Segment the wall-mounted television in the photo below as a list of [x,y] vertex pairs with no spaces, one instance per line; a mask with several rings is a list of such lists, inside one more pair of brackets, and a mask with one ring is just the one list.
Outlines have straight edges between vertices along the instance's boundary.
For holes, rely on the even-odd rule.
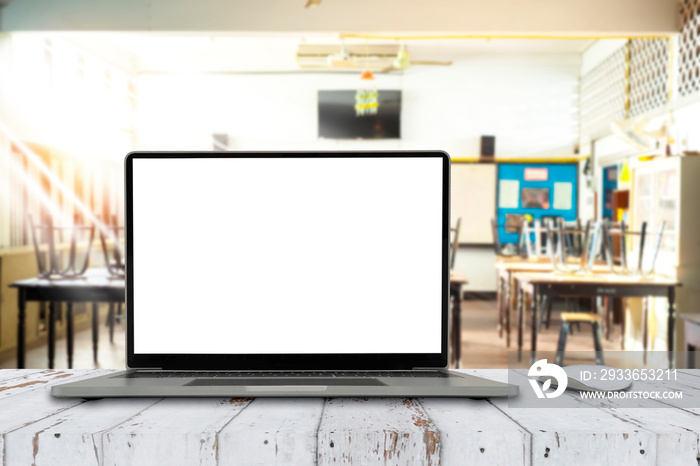
[[339,139],[400,139],[401,90],[379,90],[378,92],[378,112],[373,115],[356,116],[355,105],[355,90],[318,90],[318,138]]

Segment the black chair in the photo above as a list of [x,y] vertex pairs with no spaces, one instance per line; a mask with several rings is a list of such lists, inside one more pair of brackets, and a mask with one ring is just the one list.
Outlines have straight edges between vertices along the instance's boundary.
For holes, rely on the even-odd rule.
[[[661,221],[656,234],[656,240],[651,253],[652,254],[648,270],[644,270],[645,252],[647,246],[646,239],[648,234],[647,227],[647,222],[642,222],[641,227],[639,232],[632,231],[628,230],[624,222],[608,222],[604,225],[605,247],[605,259],[610,268],[613,273],[627,275],[648,276],[653,274],[655,270],[655,266],[662,240],[663,235],[665,228],[665,222]],[[639,249],[636,266],[630,264],[627,256],[628,242],[635,237],[639,237],[638,245]]]
[[124,226],[118,226],[117,217],[113,216],[110,224],[106,223],[102,224],[98,227],[106,268],[110,274],[115,277],[122,278],[125,276],[125,262],[123,261],[124,253]]
[[[102,223],[98,227],[105,265],[110,275],[115,278],[124,278],[126,265],[124,261],[124,234],[125,230],[123,226],[119,226],[116,216],[112,216],[110,223]],[[109,308],[107,318],[105,324],[109,328],[110,334],[110,342],[113,342],[114,325],[115,321],[120,322],[124,315],[123,306],[120,302],[115,312],[115,307],[114,303],[109,303]]]

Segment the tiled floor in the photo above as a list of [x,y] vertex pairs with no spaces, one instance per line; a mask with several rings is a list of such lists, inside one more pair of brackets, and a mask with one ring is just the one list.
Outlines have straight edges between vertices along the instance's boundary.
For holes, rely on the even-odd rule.
[[[516,349],[517,334],[513,328],[510,349],[506,348],[505,338],[498,338],[496,301],[489,299],[485,299],[477,295],[470,295],[463,301],[462,312],[462,368],[501,368],[508,367],[508,352]],[[74,368],[125,368],[125,326],[123,321],[115,326],[114,344],[109,342],[109,330],[104,324],[102,316],[99,328],[98,362],[94,364],[92,356],[92,336],[90,329],[78,332],[75,337]],[[548,329],[543,329],[539,335],[538,346],[541,350],[555,351],[559,333],[558,313],[554,312],[552,326]],[[590,351],[593,345],[590,327],[582,326],[581,330],[570,336],[567,345],[567,351]],[[26,351],[26,368],[45,368],[47,364],[47,347],[43,346]],[[67,368],[66,339],[58,339],[56,348],[55,368]],[[604,348],[607,351],[620,349],[619,329],[615,329],[619,332],[615,333],[611,341],[604,340]],[[0,361],[0,368],[16,368],[16,359]],[[529,333],[526,329],[525,340],[525,349],[529,348]]]
[[[503,338],[499,338],[497,328],[498,318],[496,302],[490,299],[484,299],[477,294],[469,296],[462,303],[462,310],[461,317],[462,323],[461,368],[507,368],[509,351],[517,351],[517,335],[516,322],[512,323],[510,349],[505,346],[505,330]],[[594,363],[590,361],[571,361],[575,357],[580,357],[580,353],[573,356],[572,352],[593,352],[593,339],[590,325],[582,324],[580,330],[569,335],[566,346],[566,351],[571,357],[564,360],[568,363]],[[558,309],[565,309],[564,302],[555,302],[553,306],[552,319],[549,330],[543,326],[538,336],[538,350],[547,352],[556,350],[560,329]],[[620,326],[614,326],[610,341],[603,338],[603,351],[620,351]],[[530,331],[526,321],[525,332],[523,338],[523,350],[530,350]]]

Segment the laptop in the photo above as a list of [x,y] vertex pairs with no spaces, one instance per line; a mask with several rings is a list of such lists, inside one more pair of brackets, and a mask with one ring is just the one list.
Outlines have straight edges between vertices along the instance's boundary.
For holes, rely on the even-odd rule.
[[448,370],[450,159],[445,152],[160,152],[132,152],[125,158],[126,220],[126,371],[51,387],[53,397],[314,397],[361,396],[502,397],[515,395],[518,387]]

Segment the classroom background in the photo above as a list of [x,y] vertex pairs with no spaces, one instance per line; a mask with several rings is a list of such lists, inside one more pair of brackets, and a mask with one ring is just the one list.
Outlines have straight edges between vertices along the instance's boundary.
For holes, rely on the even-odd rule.
[[[451,239],[451,367],[507,368],[510,350],[550,350],[565,362],[599,362],[621,351],[644,354],[656,351],[694,349],[700,342],[700,218],[697,207],[700,172],[700,1],[694,0],[558,2],[558,8],[511,0],[414,4],[363,1],[173,2],[125,3],[39,0],[0,2],[0,368],[124,368],[125,314],[118,290],[124,263],[115,244],[123,242],[123,157],[131,150],[255,151],[260,150],[444,150],[452,156]],[[41,275],[59,281],[101,272],[115,288],[96,301],[35,296],[24,281]]]

